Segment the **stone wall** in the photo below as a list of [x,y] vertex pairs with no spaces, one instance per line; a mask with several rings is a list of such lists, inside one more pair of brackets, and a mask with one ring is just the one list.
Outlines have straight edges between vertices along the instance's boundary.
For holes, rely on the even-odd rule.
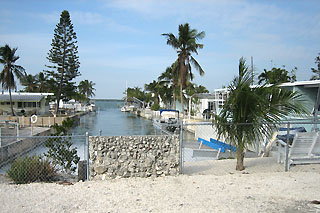
[[175,175],[179,174],[180,155],[179,154],[179,136],[177,135],[170,136],[166,135],[159,136],[95,136],[89,137],[90,151],[90,180],[103,180],[107,178],[124,177],[145,177],[156,176]]

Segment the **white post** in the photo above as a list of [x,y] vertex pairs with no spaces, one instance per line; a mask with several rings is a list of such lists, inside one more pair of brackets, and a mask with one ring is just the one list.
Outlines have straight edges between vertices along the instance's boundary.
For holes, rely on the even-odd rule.
[[19,136],[19,123],[16,123],[16,135]]
[[188,117],[190,120],[191,116],[191,100],[192,96],[190,96],[189,99],[189,108]]

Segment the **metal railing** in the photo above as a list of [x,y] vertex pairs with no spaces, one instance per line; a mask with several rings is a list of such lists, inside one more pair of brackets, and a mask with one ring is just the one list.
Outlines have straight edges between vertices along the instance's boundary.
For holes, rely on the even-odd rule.
[[[219,159],[219,154],[223,157],[229,157],[225,154],[219,152],[219,150],[206,146],[205,144],[201,146],[202,142],[199,138],[203,139],[205,141],[219,143],[214,141],[218,139],[218,135],[214,125],[212,122],[208,122],[186,123],[181,122],[180,125],[181,126],[180,133],[180,149],[181,162],[180,164],[181,168],[180,170],[183,174],[184,162],[193,161],[215,159]],[[284,163],[284,170],[288,171],[290,163],[289,162],[289,157],[290,145],[292,142],[294,135],[293,130],[298,127],[302,127],[307,132],[315,131],[319,131],[318,125],[320,125],[320,121],[317,119],[297,119],[293,120],[288,120],[277,123],[265,123],[261,122],[259,125],[271,124],[277,127],[272,135],[278,133],[277,138],[277,143],[271,146],[278,146],[278,159],[280,156],[280,152],[281,146],[285,146]],[[266,152],[266,148],[270,141],[270,138],[264,137],[264,141],[256,141],[251,148],[251,151],[256,154],[251,154],[257,157]],[[245,126],[252,125],[252,123],[238,123],[236,125],[241,126]],[[195,156],[195,153],[199,153],[200,148],[202,150],[203,156]],[[235,125],[231,123],[227,123],[223,125]],[[190,137],[185,137],[187,133]],[[221,138],[222,142],[225,139]],[[209,157],[207,156],[212,155]]]

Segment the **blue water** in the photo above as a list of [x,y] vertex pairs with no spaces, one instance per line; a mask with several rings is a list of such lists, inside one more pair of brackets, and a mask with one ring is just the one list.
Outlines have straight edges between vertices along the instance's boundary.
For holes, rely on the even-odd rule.
[[123,101],[113,100],[96,100],[95,104],[97,108],[97,113],[90,113],[81,117],[79,125],[70,131],[75,135],[82,135],[88,132],[90,136],[94,136],[99,135],[101,130],[101,135],[106,136],[134,135],[152,135],[159,134],[153,126],[151,120],[146,119],[139,117],[132,113],[125,112],[121,112],[120,109],[123,104]]

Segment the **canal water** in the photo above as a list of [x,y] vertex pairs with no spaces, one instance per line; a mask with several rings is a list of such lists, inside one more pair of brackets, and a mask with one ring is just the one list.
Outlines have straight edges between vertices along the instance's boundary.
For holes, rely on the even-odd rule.
[[97,112],[88,114],[81,117],[80,123],[81,124],[71,130],[71,133],[75,135],[84,135],[87,131],[90,136],[94,136],[99,135],[101,130],[101,135],[106,136],[111,136],[144,135],[154,135],[160,133],[152,126],[152,121],[139,117],[132,113],[125,112],[121,112],[120,109],[123,105],[123,101],[119,100],[97,100],[95,101]]

